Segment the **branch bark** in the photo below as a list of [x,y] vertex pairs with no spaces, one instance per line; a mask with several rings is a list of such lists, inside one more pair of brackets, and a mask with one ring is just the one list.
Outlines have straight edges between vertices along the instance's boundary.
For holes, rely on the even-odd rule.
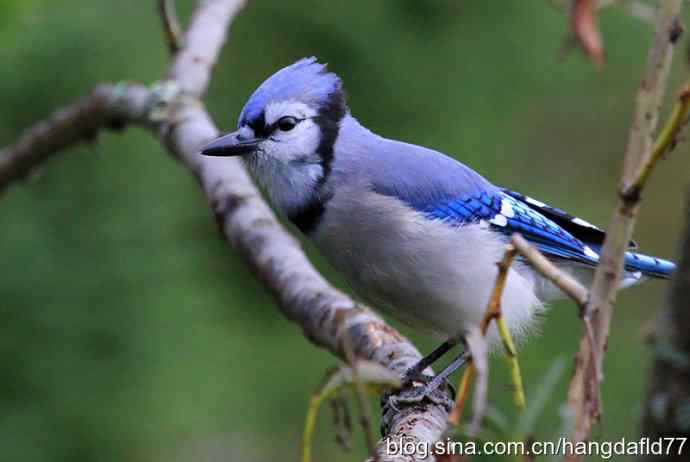
[[[576,420],[575,429],[572,437],[575,442],[588,439],[593,425],[599,420],[601,403],[599,393],[603,356],[606,347],[614,305],[623,268],[624,257],[633,229],[641,194],[625,194],[627,186],[639,176],[638,172],[651,162],[653,134],[657,125],[671,60],[673,47],[677,39],[677,29],[681,0],[666,0],[660,4],[654,35],[648,58],[645,75],[637,95],[634,115],[624,162],[617,203],[607,231],[606,239],[602,250],[600,263],[596,270],[588,301],[584,311],[584,319],[591,320],[592,332],[583,334],[575,360],[576,366],[569,388],[568,405]],[[576,456],[568,456],[565,460],[581,460]]]
[[588,291],[581,283],[560,269],[544,256],[537,248],[530,244],[519,234],[512,234],[511,242],[520,254],[543,276],[551,282],[573,300],[583,309],[586,305],[589,296]]
[[[215,215],[222,236],[241,256],[276,299],[283,313],[302,328],[304,335],[314,343],[344,359],[343,342],[338,332],[346,332],[356,356],[374,361],[401,374],[422,357],[411,343],[366,307],[361,306],[333,287],[313,268],[298,242],[279,223],[239,161],[200,156],[199,149],[218,135],[218,131],[199,99],[205,92],[230,23],[245,4],[247,0],[202,0],[195,11],[184,39],[184,47],[177,52],[164,80],[150,89],[140,85],[107,85],[98,87],[82,101],[59,112],[48,120],[29,129],[19,142],[0,152],[0,191],[13,182],[21,179],[51,156],[75,144],[90,140],[101,129],[122,128],[130,124],[137,124],[150,129],[171,154],[196,176]],[[425,402],[414,406],[403,407],[385,423],[390,433],[377,444],[376,455],[380,461],[415,460],[419,458],[388,453],[389,441],[432,444],[440,437],[445,426],[448,411],[441,406]]]
[[57,111],[48,119],[28,129],[15,144],[0,151],[0,193],[13,182],[24,179],[52,156],[66,148],[82,142],[94,142],[99,130],[104,128],[122,129],[129,123],[143,123],[147,110],[148,91],[143,85],[129,84],[115,85],[103,84],[93,89],[89,94],[76,103]]
[[166,40],[171,54],[174,55],[182,48],[181,29],[178,18],[175,5],[175,0],[158,0],[158,9],[161,19]]

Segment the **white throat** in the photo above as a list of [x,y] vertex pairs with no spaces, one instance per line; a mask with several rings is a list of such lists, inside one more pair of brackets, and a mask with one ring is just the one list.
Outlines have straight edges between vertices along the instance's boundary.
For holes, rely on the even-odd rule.
[[301,121],[289,131],[274,130],[262,141],[258,151],[245,159],[247,166],[258,182],[265,190],[273,205],[288,216],[298,213],[314,202],[317,196],[317,188],[324,175],[321,157],[317,152],[321,139],[321,130],[314,119],[318,113],[316,109],[301,102],[291,100],[272,103],[267,105],[264,112],[266,126],[273,126],[283,117],[289,116]]
[[253,176],[267,194],[272,204],[280,211],[288,216],[301,210],[315,198],[316,188],[324,173],[320,163],[299,164],[284,163],[262,153],[257,153],[244,160]]

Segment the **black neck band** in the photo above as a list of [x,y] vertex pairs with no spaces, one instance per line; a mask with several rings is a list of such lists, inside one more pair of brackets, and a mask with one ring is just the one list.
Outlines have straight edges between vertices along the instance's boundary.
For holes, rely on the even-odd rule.
[[339,133],[339,124],[348,111],[345,102],[345,96],[341,89],[337,90],[330,94],[325,104],[320,108],[314,120],[320,129],[321,137],[317,150],[321,163],[323,173],[314,187],[312,199],[304,206],[287,216],[303,233],[308,234],[317,226],[325,210],[326,203],[332,198],[332,192],[327,190],[325,185],[331,172],[334,155],[334,146]]

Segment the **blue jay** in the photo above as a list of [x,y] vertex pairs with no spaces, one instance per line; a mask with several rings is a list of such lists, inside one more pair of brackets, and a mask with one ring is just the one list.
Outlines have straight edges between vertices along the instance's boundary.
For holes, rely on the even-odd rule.
[[[562,269],[587,285],[592,280],[605,232],[583,220],[517,192],[495,186],[471,168],[437,151],[376,135],[358,122],[351,114],[346,102],[340,78],[313,58],[305,58],[273,74],[252,95],[241,112],[236,131],[216,139],[201,150],[206,156],[240,156],[267,194],[272,204],[311,240],[336,269],[342,273],[360,296],[378,308],[386,309],[420,331],[438,334],[445,342],[413,368],[408,378],[414,378],[464,336],[483,316],[497,273],[496,262],[500,261],[511,233],[519,232]],[[544,303],[560,296],[560,291],[521,260],[510,269],[503,297],[503,312],[510,330],[518,342],[525,339],[535,325]],[[676,266],[671,262],[636,253],[633,246],[626,256],[622,286],[628,286],[649,278],[669,278]],[[489,331],[489,344],[499,343],[496,330]],[[458,367],[467,356],[461,356],[453,363]]]

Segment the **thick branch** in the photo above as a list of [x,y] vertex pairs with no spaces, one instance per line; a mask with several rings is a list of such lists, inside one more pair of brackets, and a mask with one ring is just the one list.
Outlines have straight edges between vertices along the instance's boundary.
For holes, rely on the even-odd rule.
[[[585,319],[591,319],[592,332],[583,334],[576,358],[576,368],[571,380],[567,404],[576,417],[576,424],[573,436],[574,441],[583,441],[589,437],[592,426],[600,417],[599,383],[602,378],[600,373],[615,301],[623,268],[623,260],[633,229],[639,201],[639,195],[620,194],[609,225],[599,264],[596,271],[584,315]],[[654,36],[648,59],[645,75],[637,95],[635,110],[626,153],[620,191],[636,177],[636,173],[651,155],[653,134],[657,124],[671,61],[673,46],[677,38],[677,23],[682,0],[668,0],[661,2]],[[566,458],[566,460],[579,460],[579,457]],[[592,336],[594,341],[592,349]]]
[[[223,236],[240,254],[258,277],[273,294],[287,317],[301,326],[305,337],[343,358],[342,342],[338,334],[344,326],[356,355],[379,363],[399,373],[404,372],[421,358],[411,343],[369,310],[360,306],[329,284],[311,265],[297,240],[285,231],[266,204],[241,164],[237,160],[203,157],[198,149],[218,135],[218,131],[197,97],[205,92],[229,24],[246,0],[202,0],[194,14],[185,38],[185,46],[175,56],[165,81],[149,91],[141,86],[114,87],[110,86],[99,87],[92,96],[29,131],[18,144],[7,149],[4,157],[0,159],[0,188],[21,177],[57,151],[90,138],[98,129],[118,127],[137,122],[151,129],[165,147],[197,177],[214,212]],[[390,438],[431,444],[439,438],[445,426],[447,413],[442,406],[423,403],[415,406],[404,407],[387,421]],[[401,459],[386,452],[386,440],[381,440],[376,452],[382,462]]]
[[[358,306],[346,296],[328,284],[312,266],[297,241],[283,229],[238,161],[199,156],[199,148],[218,135],[217,131],[200,104],[186,104],[179,107],[159,131],[165,144],[196,174],[216,215],[221,230],[227,241],[239,251],[263,283],[273,292],[286,316],[300,325],[305,335],[315,343],[343,357],[342,344],[337,335],[341,316],[345,320],[347,333],[357,356],[375,361],[401,374],[421,358],[413,345],[369,310]],[[227,25],[216,22],[220,18],[231,18],[245,2],[205,1],[194,16],[186,36],[185,49],[177,55],[168,75],[187,93],[203,94],[210,78],[209,73],[218,55]],[[387,422],[390,438],[404,438],[408,441],[432,443],[442,434],[447,414],[442,406],[425,403],[404,408]],[[377,448],[378,461],[397,460],[386,452],[386,441],[382,439]],[[346,316],[338,315],[343,309],[348,311]],[[218,11],[222,3],[226,9]]]
[[192,17],[189,27],[184,37],[184,48],[177,54],[167,75],[168,79],[176,82],[185,93],[195,96],[200,96],[204,94],[211,78],[211,72],[226,38],[227,31],[231,21],[245,5],[247,0],[200,0],[199,5]]
[[[318,345],[343,357],[341,338],[337,337],[339,312],[348,312],[343,318],[356,355],[379,363],[401,374],[421,358],[413,345],[369,310],[358,306],[343,294],[330,286],[310,264],[297,241],[282,229],[239,163],[216,158],[201,157],[197,153],[199,147],[215,136],[215,130],[201,108],[190,106],[177,115],[187,122],[176,127],[173,132],[171,145],[177,154],[197,175],[214,210],[224,236],[241,254],[257,275],[274,294],[286,316],[300,325],[308,338]],[[431,443],[439,437],[444,428],[447,413],[441,406],[424,403],[417,406],[405,407],[388,422],[389,436],[396,441],[403,437],[407,441]],[[386,452],[385,439],[377,446],[377,455],[381,461],[398,460]]]

